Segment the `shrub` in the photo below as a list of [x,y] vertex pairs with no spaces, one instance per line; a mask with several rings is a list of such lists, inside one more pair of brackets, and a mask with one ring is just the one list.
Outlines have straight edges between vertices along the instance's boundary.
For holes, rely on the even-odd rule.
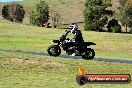
[[3,18],[8,19],[9,18],[9,14],[8,9],[9,5],[5,5],[2,10],[2,14]]
[[107,26],[108,30],[108,32],[120,33],[121,31],[121,26],[118,22],[118,20],[114,19],[113,19],[109,21]]
[[36,4],[35,8],[32,9],[29,14],[30,14],[30,23],[34,25],[41,26],[46,22],[49,20],[49,9],[48,4],[44,1],[40,1],[40,3]]
[[109,31],[115,33],[121,33],[121,26],[120,25],[116,25],[116,26],[111,27]]
[[22,5],[15,3],[11,4],[10,4],[3,6],[2,13],[3,18],[4,18],[13,22],[22,22],[24,17],[25,12]]

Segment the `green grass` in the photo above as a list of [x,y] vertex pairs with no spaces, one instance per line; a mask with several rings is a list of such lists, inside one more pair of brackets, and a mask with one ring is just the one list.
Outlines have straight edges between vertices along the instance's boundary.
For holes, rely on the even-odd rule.
[[[52,57],[36,55],[25,54],[21,53],[9,52],[4,52],[0,51],[0,88],[89,88],[130,88],[132,87],[132,83],[126,84],[88,84],[83,86],[79,86],[76,81],[75,79],[77,72],[77,68],[81,65],[83,66],[88,74],[128,74],[132,75],[132,65],[130,64],[113,63],[109,62],[90,61],[81,59],[69,59],[56,57]],[[50,41],[54,39],[58,39],[59,35],[64,32],[64,30],[56,29],[48,29],[19,24],[12,23],[2,20],[0,22],[0,49],[3,50],[17,50],[33,52],[46,52],[47,47],[50,45]],[[107,57],[111,58],[111,57],[115,58],[130,59],[132,58],[131,50],[132,40],[131,41],[132,35],[125,34],[103,33],[84,31],[82,31],[85,41],[92,41],[96,43],[97,45],[92,47],[96,52],[96,57]],[[73,35],[69,35],[70,39]]]
[[[58,58],[50,57],[44,57],[36,55],[16,54],[17,53],[0,53],[1,54],[2,54],[0,60],[0,88],[57,88],[82,88],[125,88],[130,88],[132,87],[132,83],[126,84],[87,84],[83,86],[79,86],[76,82],[75,77],[76,79],[77,69],[81,64],[88,74],[128,74],[132,75],[132,69],[131,71],[132,65],[128,64],[112,63],[107,62],[89,61],[78,59],[79,60],[71,59]],[[7,56],[8,54],[8,58]]]
[[[36,55],[25,54],[12,52],[4,52],[0,51],[0,88],[132,88],[132,83],[126,84],[88,84],[83,86],[79,86],[76,82],[75,77],[76,77],[77,69],[81,64],[85,69],[88,74],[128,74],[132,75],[132,69],[131,71],[132,66],[131,64],[127,64],[98,61],[91,61],[80,59],[71,59],[67,58],[52,57]],[[54,39],[58,39],[59,35],[65,32],[63,31],[65,30],[55,29],[48,29],[19,24],[12,23],[4,20],[0,20],[0,49],[3,50],[17,50],[33,52],[46,52],[47,48],[50,44],[50,41]],[[91,47],[95,50],[96,54],[96,57],[103,57],[132,60],[132,35],[128,34],[101,33],[97,32],[82,31],[85,41],[91,41],[96,43],[97,45]],[[65,0],[65,4],[61,5],[59,5],[57,0],[45,0],[51,5],[49,6],[53,8],[52,4],[55,4],[55,8],[57,5],[59,6],[55,9],[62,11],[61,12],[65,18],[70,19],[75,19],[82,14],[80,11],[76,14],[78,10],[74,11],[73,13],[73,8],[76,9],[83,9],[81,5],[84,3],[79,4],[79,0],[73,0],[73,2],[70,1],[72,0]],[[26,10],[39,1],[31,0],[26,0],[23,3],[26,7],[25,6]],[[70,39],[73,35],[69,35]],[[66,14],[69,13],[71,14]]]
[[[58,39],[60,35],[60,34],[64,33],[64,30],[56,29],[48,29],[36,27],[26,25],[10,23],[11,24],[6,23],[2,21],[1,20],[0,27],[0,49],[7,50],[15,50],[28,51],[33,52],[31,51],[42,52],[47,52],[47,49],[50,44],[50,41],[54,39]],[[96,54],[96,57],[106,57],[122,59],[132,59],[132,39],[132,35],[130,34],[121,34],[107,33],[103,33],[86,31],[82,31],[85,42],[86,41],[94,42],[98,45],[94,46],[90,46],[95,50]],[[74,36],[70,35],[69,35],[70,38]]]

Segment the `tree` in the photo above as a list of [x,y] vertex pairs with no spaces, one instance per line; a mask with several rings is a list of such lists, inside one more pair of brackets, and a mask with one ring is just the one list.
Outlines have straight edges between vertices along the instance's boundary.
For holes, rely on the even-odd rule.
[[122,24],[122,25],[126,27],[126,31],[127,33],[127,28],[130,20],[128,16],[127,15],[125,5],[127,1],[128,0],[119,0],[120,6],[120,15],[119,13],[120,17],[120,21]]
[[84,20],[85,24],[84,28],[85,26],[85,30],[100,31],[102,30],[102,26],[103,28],[106,23],[107,25],[108,17],[106,16],[112,16],[113,15],[113,11],[109,10],[106,10],[106,8],[110,5],[106,5],[101,1],[103,0],[86,0],[84,13],[84,17],[85,19]]
[[13,22],[22,22],[24,17],[25,12],[22,5],[15,3],[11,3],[13,4],[5,5],[2,10],[2,14],[3,18],[4,18]]
[[60,14],[56,11],[53,9],[51,9],[50,14],[51,12],[52,24],[55,29],[58,25],[61,18]]
[[119,0],[120,5],[123,6],[126,4],[127,0]]
[[30,23],[34,24],[33,25],[41,26],[44,24],[42,23],[48,22],[49,18],[49,8],[48,4],[44,1],[41,1],[34,6],[36,7],[32,9],[29,14],[30,14]]
[[[132,31],[132,6],[130,5],[131,6],[127,6],[125,11],[126,13],[126,25],[131,28]],[[126,30],[126,32],[127,32],[127,31]]]
[[122,24],[122,25],[126,27],[126,32],[128,32],[128,27],[132,29],[132,4],[131,0],[120,0],[120,20]]

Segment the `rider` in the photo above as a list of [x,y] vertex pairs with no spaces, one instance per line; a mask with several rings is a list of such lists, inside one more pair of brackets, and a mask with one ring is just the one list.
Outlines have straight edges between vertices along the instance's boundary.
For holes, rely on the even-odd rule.
[[[70,32],[74,35],[74,38],[71,40],[74,40],[76,45],[80,46],[78,47],[82,46],[84,41],[82,35],[81,31],[78,29],[78,27],[77,23],[72,23],[70,27],[70,30],[69,29],[65,35],[68,36],[66,35]],[[73,53],[72,57],[73,56],[77,55],[78,52],[74,51],[77,53]]]
[[72,23],[71,27],[70,25],[71,29],[71,32],[74,36],[73,40],[74,39],[75,39],[75,43],[81,46],[83,43],[84,42],[81,31],[78,29],[78,27],[77,23]]

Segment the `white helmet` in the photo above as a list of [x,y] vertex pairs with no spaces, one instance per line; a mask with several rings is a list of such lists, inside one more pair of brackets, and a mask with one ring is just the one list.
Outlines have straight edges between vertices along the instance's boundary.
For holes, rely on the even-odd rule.
[[77,23],[72,23],[70,27],[71,27],[71,33],[73,33],[74,35],[75,31],[79,28],[78,27]]

